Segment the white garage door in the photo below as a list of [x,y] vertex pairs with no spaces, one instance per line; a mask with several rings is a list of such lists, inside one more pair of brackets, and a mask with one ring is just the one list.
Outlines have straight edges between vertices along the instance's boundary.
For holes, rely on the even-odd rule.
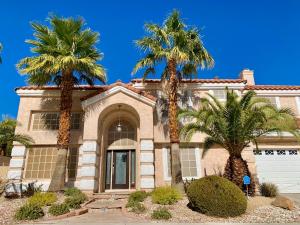
[[256,164],[258,177],[260,183],[265,182],[269,182],[273,183],[277,185],[281,193],[300,193],[300,154],[299,150],[291,149],[292,150],[272,149],[267,149],[263,150],[254,150],[254,154],[256,159]]

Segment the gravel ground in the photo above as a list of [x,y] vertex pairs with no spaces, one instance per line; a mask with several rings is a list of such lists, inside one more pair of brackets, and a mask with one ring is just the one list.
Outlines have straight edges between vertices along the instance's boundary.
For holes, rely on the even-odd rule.
[[[244,215],[238,217],[232,218],[222,218],[210,217],[200,213],[190,210],[186,205],[188,204],[188,200],[185,198],[173,205],[165,206],[172,213],[172,218],[168,221],[173,222],[196,223],[207,222],[217,222],[221,223],[225,222],[244,223],[281,223],[300,222],[300,207],[298,206],[292,211],[286,210],[270,205],[273,199],[261,197],[255,197],[249,199],[247,211]],[[151,212],[162,206],[157,204],[152,204],[150,196],[143,202],[146,208],[146,212],[142,214],[135,214],[131,212],[127,212],[131,216],[136,216],[140,217],[149,221],[156,222],[156,221],[151,220]]]
[[13,224],[17,223],[14,220],[14,215],[18,208],[25,203],[26,199],[27,198],[17,199],[5,199],[4,197],[0,197],[0,225],[4,225]]

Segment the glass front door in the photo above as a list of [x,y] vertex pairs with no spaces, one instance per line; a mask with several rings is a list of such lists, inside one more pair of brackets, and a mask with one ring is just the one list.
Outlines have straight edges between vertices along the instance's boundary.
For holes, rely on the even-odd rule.
[[106,156],[106,172],[105,185],[106,189],[130,189],[130,188],[135,186],[135,151],[131,150],[108,150]]

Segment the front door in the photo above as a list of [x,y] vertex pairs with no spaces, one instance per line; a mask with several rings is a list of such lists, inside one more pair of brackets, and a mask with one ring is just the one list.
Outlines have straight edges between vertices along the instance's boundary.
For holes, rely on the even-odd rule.
[[[106,189],[128,189],[132,187],[134,187],[135,181],[135,151],[127,150],[109,150],[108,152],[107,150],[106,163]],[[129,182],[131,183],[129,186]]]

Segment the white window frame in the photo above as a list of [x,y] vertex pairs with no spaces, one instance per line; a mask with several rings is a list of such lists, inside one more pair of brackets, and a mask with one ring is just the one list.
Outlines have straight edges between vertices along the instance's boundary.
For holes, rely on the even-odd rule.
[[[182,177],[184,181],[185,180],[197,179],[201,177],[201,160],[200,153],[201,155],[201,150],[199,147],[195,147],[194,149],[195,153],[196,166],[197,170],[197,176],[194,176]],[[171,163],[168,161],[168,156],[170,149],[165,147],[163,149],[162,147],[163,161],[163,165],[164,181],[171,181],[171,177],[168,175],[169,165],[167,164]]]

